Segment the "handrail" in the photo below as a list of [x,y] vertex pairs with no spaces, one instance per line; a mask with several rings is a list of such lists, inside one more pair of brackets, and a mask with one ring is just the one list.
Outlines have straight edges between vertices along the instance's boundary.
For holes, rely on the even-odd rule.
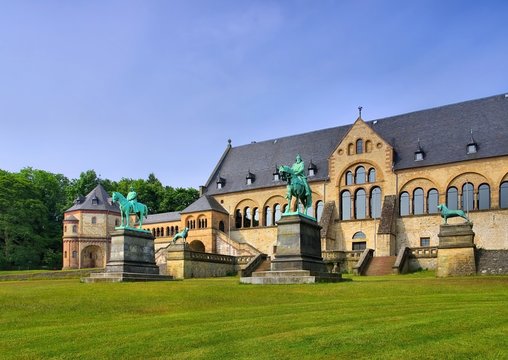
[[357,275],[364,275],[365,272],[372,258],[374,253],[373,249],[366,248],[363,252],[358,262],[353,268],[354,274]]
[[257,254],[253,259],[249,261],[245,267],[245,268],[240,270],[239,273],[241,277],[250,277],[255,270],[259,267],[259,265],[267,259],[267,255],[265,254]]
[[408,246],[403,246],[399,252],[395,262],[393,266],[392,265],[392,270],[394,274],[402,274],[406,272],[407,268],[407,263],[411,254],[411,250]]

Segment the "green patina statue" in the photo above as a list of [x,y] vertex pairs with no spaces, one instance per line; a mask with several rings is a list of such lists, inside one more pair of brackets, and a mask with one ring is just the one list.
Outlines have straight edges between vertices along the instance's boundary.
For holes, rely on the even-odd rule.
[[126,199],[122,194],[118,192],[113,192],[112,197],[112,201],[118,203],[120,208],[121,214],[121,224],[119,228],[124,228],[137,229],[130,227],[130,215],[134,214],[138,217],[139,221],[139,225],[138,229],[142,229],[142,225],[143,219],[147,217],[148,209],[146,205],[141,203],[137,201],[137,194],[132,187],[131,187]]
[[183,241],[183,243],[186,243],[186,239],[188,235],[189,228],[185,227],[183,231],[177,233],[173,238],[173,244],[175,244],[177,240],[181,238]]
[[447,208],[445,204],[441,204],[437,206],[437,207],[440,212],[440,214],[443,219],[443,224],[447,224],[447,219],[450,218],[456,217],[460,217],[466,220],[466,222],[471,222],[469,218],[466,215],[463,210],[451,210]]
[[305,165],[300,155],[298,154],[295,162],[291,167],[283,165],[279,167],[279,172],[283,181],[287,181],[287,190],[286,199],[289,201],[285,213],[290,213],[292,197],[295,196],[297,200],[294,205],[293,212],[298,212],[298,199],[304,207],[304,213],[307,213],[308,208],[310,208],[312,204],[312,193],[308,184],[306,175],[305,174]]

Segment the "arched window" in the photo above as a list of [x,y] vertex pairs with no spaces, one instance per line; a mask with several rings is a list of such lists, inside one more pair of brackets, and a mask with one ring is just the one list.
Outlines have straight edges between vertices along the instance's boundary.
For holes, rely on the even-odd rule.
[[353,155],[354,146],[351,142],[348,146],[348,155]]
[[157,228],[156,232],[156,236],[159,237],[160,237],[160,228]]
[[352,246],[352,250],[354,251],[365,250],[366,248],[366,237],[364,233],[360,231],[354,234],[352,239],[353,241]]
[[353,183],[353,175],[351,171],[348,171],[346,174],[346,185],[352,185]]
[[406,216],[410,214],[410,197],[408,192],[402,192],[400,195],[399,208],[400,206],[400,215],[402,216]]
[[237,228],[241,228],[242,226],[242,214],[240,209],[237,209],[235,213],[235,227]]
[[164,228],[163,227],[159,230],[161,230],[161,236],[164,236]]
[[341,194],[341,220],[350,220],[351,218],[351,196],[349,191],[343,191]]
[[483,210],[490,209],[490,186],[487,184],[481,184],[478,189],[478,208],[479,210]]
[[270,207],[268,206],[266,206],[264,210],[264,226],[272,226],[273,224],[272,211]]
[[259,212],[258,208],[254,208],[253,213],[253,219],[252,226],[255,227],[259,226]]
[[373,218],[380,218],[381,212],[381,190],[379,187],[375,187],[371,189],[370,198],[370,216]]
[[366,181],[366,176],[365,169],[363,166],[359,166],[356,170],[355,175],[355,183],[358,184],[364,184]]
[[94,215],[91,219],[91,223],[94,224],[98,223],[97,222],[97,219]]
[[178,233],[179,231],[179,227],[177,226],[175,226],[175,233]]
[[462,191],[461,208],[465,211],[469,211],[473,210],[474,206],[474,188],[473,184],[469,183],[465,183],[462,187]]
[[316,212],[315,217],[318,222],[319,222],[322,216],[322,212],[323,212],[324,205],[323,201],[318,201],[316,204]]
[[371,168],[368,173],[368,182],[372,183],[375,182],[376,182],[376,170],[373,168]]
[[437,190],[436,189],[432,189],[428,191],[427,200],[427,213],[432,214],[439,212],[437,208],[439,200],[439,195]]
[[506,182],[502,182],[500,188],[500,208],[508,208],[508,181],[504,181]]
[[64,232],[67,232],[67,227],[65,224],[64,228]]
[[366,235],[361,231],[356,232],[353,236],[352,239],[366,239]]
[[458,192],[457,188],[453,187],[450,187],[447,191],[446,205],[448,209],[453,210],[457,210],[458,208]]
[[223,221],[221,220],[219,223],[219,230],[223,232],[225,232],[225,225]]
[[250,207],[246,207],[245,206],[243,215],[244,215],[243,223],[243,227],[251,227],[252,221],[252,216]]
[[72,227],[72,231],[73,233],[77,233],[77,225],[73,225]]
[[72,258],[76,258],[77,256],[77,251],[72,251]]
[[115,219],[115,226],[119,226],[119,222],[120,224],[119,220],[120,219]]
[[366,217],[366,193],[364,189],[360,189],[356,191],[355,196],[355,218],[358,219],[365,219]]
[[362,154],[363,152],[363,141],[362,139],[358,139],[356,142],[356,154]]
[[156,236],[156,231],[154,227],[152,230],[152,233],[155,238]]
[[166,228],[166,236],[170,236],[171,235],[170,231],[170,227],[168,225]]
[[281,208],[280,204],[275,204],[274,207],[274,224],[281,219],[281,215],[283,214],[281,212]]
[[415,215],[419,215],[424,214],[424,193],[423,189],[419,188],[416,188],[413,193],[413,214]]
[[174,226],[171,226],[171,235],[175,235],[175,230]]

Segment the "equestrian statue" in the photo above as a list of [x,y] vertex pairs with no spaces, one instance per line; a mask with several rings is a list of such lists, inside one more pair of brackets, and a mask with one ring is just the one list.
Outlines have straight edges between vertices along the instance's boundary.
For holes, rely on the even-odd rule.
[[463,210],[451,210],[447,208],[445,204],[441,204],[437,206],[437,207],[440,212],[441,216],[443,219],[443,224],[447,224],[447,219],[450,218],[456,217],[460,217],[466,220],[466,222],[471,222],[469,218],[466,215]]
[[288,205],[285,212],[286,214],[291,212],[291,202],[293,196],[297,198],[292,211],[297,213],[299,200],[304,209],[304,213],[306,214],[308,209],[312,206],[312,194],[305,173],[305,165],[300,155],[298,154],[295,162],[291,167],[283,165],[279,167],[279,172],[282,180],[287,182],[287,191],[286,198],[288,201]]
[[139,220],[139,225],[138,229],[142,229],[143,219],[147,217],[148,209],[146,205],[137,201],[137,194],[132,187],[131,187],[126,199],[121,193],[117,192],[113,192],[112,197],[112,201],[118,203],[120,208],[121,214],[121,228],[129,228],[134,229],[130,227],[130,215],[133,214],[137,216]]

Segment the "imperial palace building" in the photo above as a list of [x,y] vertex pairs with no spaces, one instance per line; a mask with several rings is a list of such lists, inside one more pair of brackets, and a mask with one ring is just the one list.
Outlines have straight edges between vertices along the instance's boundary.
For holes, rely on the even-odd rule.
[[[474,224],[475,244],[478,249],[506,255],[508,248],[508,94],[494,96],[375,120],[365,120],[359,117],[352,124],[237,146],[229,142],[206,183],[200,189],[201,197],[184,211],[151,215],[143,225],[155,235],[157,249],[167,246],[176,232],[186,227],[190,228],[187,240],[194,251],[232,255],[274,254],[278,222],[286,206],[286,187],[277,170],[279,165],[291,165],[299,153],[306,164],[308,182],[312,190],[313,204],[308,214],[316,218],[321,226],[321,239],[324,258],[343,270],[351,269],[364,249],[373,249],[373,257],[383,257],[392,262],[402,249],[412,252],[412,268],[435,268],[440,220],[437,204],[445,204],[450,209],[463,209]],[[75,210],[68,213],[75,219],[80,218]],[[65,223],[70,225],[73,220],[66,217]],[[451,223],[463,221],[452,218]]]

